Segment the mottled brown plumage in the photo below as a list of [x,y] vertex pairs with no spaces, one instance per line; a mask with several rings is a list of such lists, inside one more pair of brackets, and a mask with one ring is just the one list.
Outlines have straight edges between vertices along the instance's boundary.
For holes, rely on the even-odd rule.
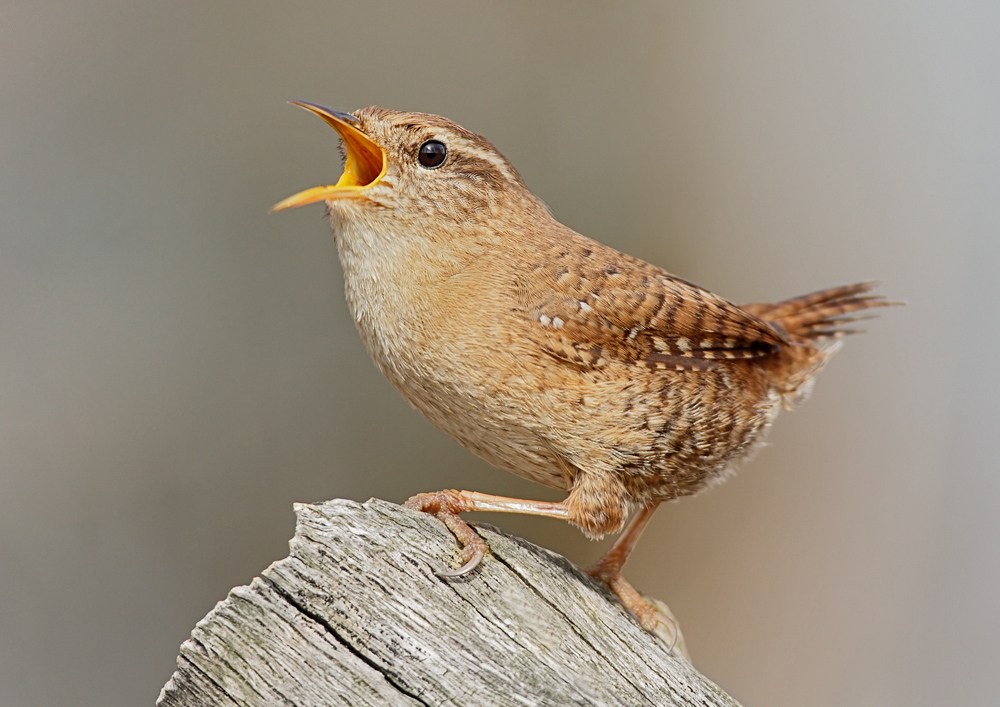
[[470,510],[524,512],[565,518],[593,538],[622,529],[632,508],[640,508],[631,525],[592,573],[608,583],[649,630],[661,617],[620,576],[621,565],[659,502],[692,494],[724,478],[734,464],[749,453],[780,409],[801,399],[858,312],[892,303],[868,294],[873,283],[849,285],[777,303],[738,306],[647,263],[590,240],[557,222],[490,142],[439,116],[367,108],[350,115],[300,102],[338,130],[346,146],[345,172],[336,186],[309,189],[278,204],[277,209],[325,200],[345,273],[347,299],[368,350],[379,367],[407,399],[441,429],[488,462],[569,495],[564,503],[543,503],[454,491],[418,495],[408,505],[437,514],[463,543],[465,566],[451,575],[471,571],[483,556],[485,544],[456,514]]

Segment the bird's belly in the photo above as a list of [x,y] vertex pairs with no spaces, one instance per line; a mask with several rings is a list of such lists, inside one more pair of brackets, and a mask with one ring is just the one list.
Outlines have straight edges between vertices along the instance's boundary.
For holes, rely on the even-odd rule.
[[432,423],[470,451],[491,464],[521,477],[548,487],[568,491],[571,481],[563,471],[555,452],[547,445],[546,441],[514,417],[497,413],[491,402],[465,391],[460,396],[447,385],[436,381],[423,381],[418,385],[389,376],[406,399]]
[[[735,464],[752,452],[780,409],[780,396],[760,375],[743,375],[743,369],[721,372],[672,372],[652,377],[639,368],[584,376],[571,369],[548,368],[549,376],[511,365],[505,370],[517,372],[504,378],[464,378],[459,385],[444,369],[415,371],[404,374],[388,368],[385,373],[406,399],[439,428],[481,458],[498,467],[548,487],[569,491],[578,470],[593,474],[609,474],[620,478],[631,500],[639,503],[667,500],[693,494],[726,478]],[[478,370],[498,370],[493,365]]]

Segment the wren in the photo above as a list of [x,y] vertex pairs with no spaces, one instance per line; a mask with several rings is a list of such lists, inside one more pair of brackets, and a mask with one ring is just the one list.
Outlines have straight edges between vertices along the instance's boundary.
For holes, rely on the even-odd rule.
[[487,140],[440,116],[370,107],[348,114],[304,102],[292,102],[321,117],[340,134],[345,150],[344,171],[336,185],[311,188],[279,202],[274,211],[324,200],[345,276],[347,301],[367,350],[383,373],[412,405],[459,443],[497,467],[568,494],[563,502],[540,502],[452,490],[416,495],[406,505],[440,517],[462,545],[462,567],[444,574],[454,576],[474,570],[488,549],[483,539],[457,514],[475,510],[526,513],[565,519],[594,539],[626,528],[610,550],[589,572],[608,584],[648,631],[666,620],[621,577],[622,565],[659,503],[698,492],[721,481],[757,445],[781,408],[790,408],[808,394],[816,374],[839,347],[857,313],[895,303],[870,294],[874,282],[842,286],[772,304],[737,305],[661,269],[589,239],[558,222],[525,185],[516,170]]

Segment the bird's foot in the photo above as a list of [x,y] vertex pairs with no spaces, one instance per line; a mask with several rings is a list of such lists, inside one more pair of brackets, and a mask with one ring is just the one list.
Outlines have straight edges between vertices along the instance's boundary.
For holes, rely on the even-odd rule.
[[438,577],[451,578],[463,576],[476,569],[488,550],[487,544],[458,514],[472,509],[460,491],[445,490],[437,492],[417,494],[405,502],[405,507],[434,515],[445,524],[455,537],[461,546],[461,566],[455,569],[436,573]]
[[[612,590],[629,612],[633,614],[644,629],[659,636],[667,645],[670,652],[682,642],[679,626],[664,604],[665,611],[659,610],[653,603],[641,596],[621,574],[621,563],[613,556],[606,556],[586,570],[589,575],[603,582]],[[679,651],[686,656],[686,651],[682,644]]]

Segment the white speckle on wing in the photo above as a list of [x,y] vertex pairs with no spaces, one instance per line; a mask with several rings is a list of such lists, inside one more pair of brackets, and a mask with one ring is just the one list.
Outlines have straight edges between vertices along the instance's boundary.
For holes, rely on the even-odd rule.
[[564,321],[560,318],[559,317],[555,317],[552,321],[552,326],[557,329],[562,327],[564,323]]
[[544,326],[548,326],[551,322],[551,320],[547,315],[543,314],[539,317],[539,319],[540,323]]
[[676,341],[676,347],[682,351],[691,351],[691,347],[689,339],[686,337],[679,337]]

